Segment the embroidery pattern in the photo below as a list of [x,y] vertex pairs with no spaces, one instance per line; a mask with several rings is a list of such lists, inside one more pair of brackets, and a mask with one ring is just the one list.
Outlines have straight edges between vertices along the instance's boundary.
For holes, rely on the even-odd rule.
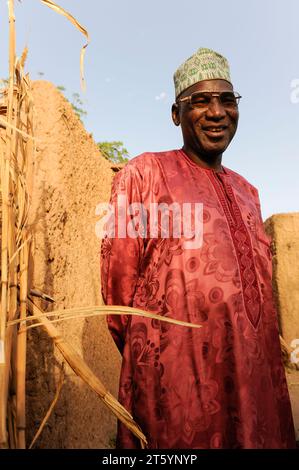
[[256,328],[259,322],[261,311],[261,300],[257,276],[255,269],[253,252],[249,235],[245,225],[238,205],[235,198],[231,185],[225,179],[228,175],[223,175],[209,171],[207,174],[215,189],[220,201],[227,219],[236,253],[239,266],[242,285],[245,308],[247,316],[252,325]]

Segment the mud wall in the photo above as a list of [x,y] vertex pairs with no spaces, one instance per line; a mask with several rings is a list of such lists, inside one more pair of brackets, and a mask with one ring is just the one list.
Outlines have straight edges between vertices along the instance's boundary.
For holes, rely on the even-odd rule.
[[[32,176],[31,180],[32,202],[29,221],[33,232],[32,256],[30,286],[52,296],[56,303],[41,302],[42,309],[49,310],[101,304],[99,260],[100,242],[95,233],[95,209],[97,204],[108,200],[113,174],[109,162],[101,156],[91,136],[86,131],[70,105],[61,94],[50,82],[38,81],[33,86],[36,150],[31,166]],[[44,448],[113,448],[116,431],[116,420],[99,399],[67,366],[65,380],[58,403],[35,447]],[[29,444],[54,397],[60,374],[62,358],[54,349],[52,342],[40,329],[32,329],[29,337],[27,385],[27,438]],[[117,397],[120,362],[120,356],[107,331],[105,317],[89,319],[70,320],[58,326],[64,338],[69,341],[111,392]]]
[[[296,346],[293,342],[297,340],[297,350],[299,346],[299,213],[289,213],[285,214],[276,214],[266,220],[265,225],[266,230],[271,237],[273,241],[274,254],[273,259],[273,285],[279,312],[279,317],[281,333],[290,348]],[[297,437],[299,442],[299,370],[292,371],[287,369],[287,377],[293,412]],[[299,350],[296,358],[299,360]]]

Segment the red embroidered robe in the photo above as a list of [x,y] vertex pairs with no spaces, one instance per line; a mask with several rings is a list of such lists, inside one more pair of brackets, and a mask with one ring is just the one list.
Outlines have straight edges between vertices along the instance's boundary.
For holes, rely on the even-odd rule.
[[[294,429],[280,346],[277,315],[272,297],[272,265],[269,239],[264,231],[257,190],[240,175],[224,167],[221,173],[199,167],[181,150],[143,154],[131,160],[115,177],[110,202],[116,202],[117,195],[124,195],[129,203],[141,201],[148,210],[150,203],[203,202],[203,245],[196,249],[183,248],[183,238],[105,238],[102,243],[101,258],[102,293],[105,304],[133,306],[177,319],[201,324],[203,328],[195,329],[171,324],[136,316],[108,316],[108,327],[123,357],[120,381],[119,400],[133,416],[147,437],[150,448],[211,449],[222,448],[294,448]],[[122,424],[118,423],[117,448],[139,448],[139,442]]]

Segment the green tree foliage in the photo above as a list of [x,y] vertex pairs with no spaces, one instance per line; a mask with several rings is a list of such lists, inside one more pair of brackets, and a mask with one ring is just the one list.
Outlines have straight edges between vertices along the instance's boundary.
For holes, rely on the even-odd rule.
[[[82,120],[87,114],[87,112],[82,107],[84,103],[83,102],[80,98],[80,97],[79,93],[73,93],[72,96],[71,100],[69,100],[73,109],[75,113],[79,118],[82,122]],[[65,95],[66,89],[65,87],[60,85],[61,86],[57,86],[57,89]]]
[[87,112],[82,108],[83,104],[83,102],[80,98],[80,97],[79,93],[73,93],[72,95],[72,99],[71,104],[77,116],[82,120],[83,117],[87,115]]
[[105,141],[103,142],[98,142],[97,145],[102,154],[105,158],[113,163],[118,163],[120,164],[125,163],[129,161],[129,154],[127,150],[124,146],[123,142],[119,141],[115,141],[109,142]]

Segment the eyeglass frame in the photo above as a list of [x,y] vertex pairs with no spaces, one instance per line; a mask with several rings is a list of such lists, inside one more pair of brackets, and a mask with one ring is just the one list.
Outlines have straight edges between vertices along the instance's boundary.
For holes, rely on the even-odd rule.
[[[197,107],[191,104],[191,99],[193,95],[201,93],[207,93],[213,97],[214,96],[220,97],[221,94],[226,93],[230,93],[234,94],[235,98],[236,98],[236,104],[238,108],[239,102],[242,97],[238,92],[228,90],[226,91],[217,92],[213,92],[205,90],[198,90],[200,91],[196,91],[186,97],[178,99],[176,99],[176,103],[178,104],[181,102],[188,102],[191,108],[194,109],[200,108],[201,107]],[[210,103],[209,104],[205,107],[209,107]],[[237,96],[235,96],[236,95],[237,93]]]

